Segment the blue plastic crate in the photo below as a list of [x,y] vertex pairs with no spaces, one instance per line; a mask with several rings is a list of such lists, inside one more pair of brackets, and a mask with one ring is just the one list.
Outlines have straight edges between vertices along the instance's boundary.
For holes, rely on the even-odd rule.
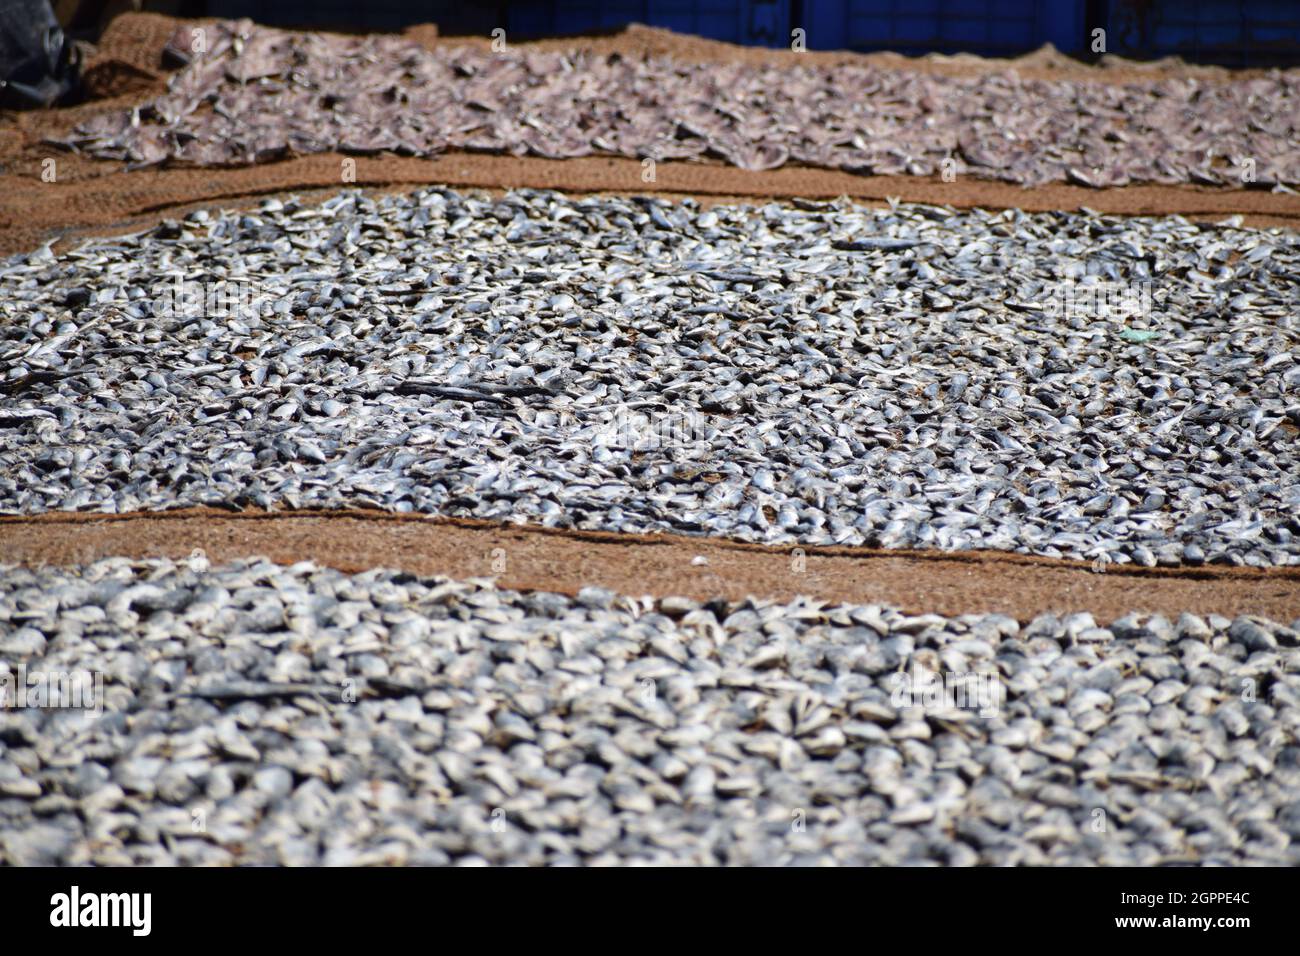
[[967,51],[995,55],[1029,51],[1049,41],[1066,50],[1081,50],[1086,40],[1083,22],[1083,0],[804,0],[804,18],[809,26],[810,45],[819,49],[892,49],[907,53]]
[[1242,66],[1261,65],[1259,61],[1300,63],[1300,0],[1110,0],[1100,5],[1100,23],[1086,23],[1087,0],[567,0],[519,0],[503,3],[445,0],[369,0],[363,5],[350,0],[208,0],[205,12],[215,16],[247,16],[264,23],[396,30],[415,22],[436,22],[444,34],[483,32],[502,25],[513,38],[609,30],[637,22],[727,41],[753,45],[788,46],[792,28],[804,28],[809,49],[892,49],[911,54],[960,51],[1003,56],[1032,50],[1047,42],[1070,54],[1090,56],[1091,29],[1105,27],[1109,52],[1141,58],[1173,54]]
[[1109,17],[1111,50],[1128,56],[1151,57],[1174,54],[1196,61],[1217,62],[1232,66],[1253,66],[1300,63],[1300,3],[1290,0],[1156,0],[1146,4],[1136,4],[1131,0],[1112,0]]

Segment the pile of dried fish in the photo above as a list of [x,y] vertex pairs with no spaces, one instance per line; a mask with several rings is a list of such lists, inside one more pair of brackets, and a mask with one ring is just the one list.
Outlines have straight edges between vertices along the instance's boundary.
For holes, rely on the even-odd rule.
[[1124,618],[1102,628],[1088,614],[1039,618],[1024,627],[1004,616],[910,617],[881,606],[635,599],[589,588],[572,597],[380,571],[355,574],[250,561],[211,569],[201,557],[182,563],[106,560],[80,570],[0,568],[0,687],[34,697],[0,708],[0,865],[259,864],[748,864],[1017,865],[1300,864],[1300,621],[1290,627],[1257,618]]
[[194,214],[135,237],[96,239],[57,257],[46,250],[0,265],[0,511],[128,511],[186,505],[245,507],[367,506],[584,528],[714,534],[767,542],[998,549],[1144,565],[1212,562],[1264,565],[1300,563],[1300,318],[1300,240],[1294,233],[1098,215],[961,212],[926,206],[719,206],[519,191],[498,199],[433,188],[406,197],[342,194],[316,207],[269,199],[258,213]]
[[[483,150],[561,158],[601,153],[661,160],[712,157],[752,171],[792,162],[872,174],[934,175],[948,159],[953,172],[1029,185],[1065,180],[1104,188],[1132,182],[1242,184],[1244,172],[1260,183],[1300,183],[1300,70],[1217,84],[1170,78],[1132,84],[1025,79],[1010,71],[966,78],[864,66],[796,67],[680,63],[669,59],[443,48],[430,50],[396,36],[349,37],[286,32],[230,21],[208,26],[202,53],[170,79],[168,92],[138,109],[101,114],[80,127],[63,143],[96,156],[136,163],[248,164],[295,153],[393,151],[427,157],[449,149]],[[191,51],[194,38],[186,28],[171,49]]]

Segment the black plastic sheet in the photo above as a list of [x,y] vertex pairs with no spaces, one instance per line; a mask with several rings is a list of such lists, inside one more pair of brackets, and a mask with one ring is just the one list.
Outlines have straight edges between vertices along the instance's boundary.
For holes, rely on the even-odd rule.
[[48,107],[73,92],[78,80],[73,47],[62,31],[47,0],[0,0],[0,107],[9,108]]

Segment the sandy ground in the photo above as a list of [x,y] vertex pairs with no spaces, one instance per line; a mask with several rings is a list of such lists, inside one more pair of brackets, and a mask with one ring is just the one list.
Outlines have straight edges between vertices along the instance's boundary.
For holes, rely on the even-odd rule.
[[833,602],[864,602],[894,605],[912,613],[1002,613],[1026,623],[1039,614],[1087,611],[1106,624],[1131,612],[1162,614],[1175,621],[1181,612],[1230,617],[1249,613],[1288,623],[1300,617],[1300,568],[1111,569],[1098,574],[1087,563],[992,552],[937,553],[843,548],[775,548],[707,538],[564,531],[480,522],[358,512],[231,514],[201,508],[116,516],[63,514],[0,519],[0,553],[4,560],[28,564],[78,564],[108,556],[185,558],[198,547],[213,561],[261,555],[281,564],[309,560],[347,572],[387,566],[425,575],[495,578],[501,587],[575,594],[584,586],[600,586],[625,594],[679,595],[700,600],[758,595],[784,601],[803,594]]

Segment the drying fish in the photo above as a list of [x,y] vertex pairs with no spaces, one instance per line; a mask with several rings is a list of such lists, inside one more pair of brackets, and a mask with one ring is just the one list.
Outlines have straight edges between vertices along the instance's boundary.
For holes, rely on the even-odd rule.
[[1300,184],[1300,71],[1272,71],[1263,77],[1198,85],[1170,77],[1120,85],[1105,81],[1025,79],[1011,70],[968,77],[862,65],[808,66],[679,62],[663,57],[437,47],[431,50],[396,35],[349,37],[274,30],[241,19],[207,25],[207,52],[193,54],[189,27],[167,46],[170,57],[188,64],[169,79],[168,92],[134,109],[95,115],[58,143],[91,155],[141,165],[165,163],[205,166],[240,165],[329,150],[369,154],[387,150],[424,157],[457,148],[563,159],[600,153],[659,160],[712,158],[754,172],[794,163],[878,175],[933,175],[945,171],[1026,185],[1066,182],[1101,188],[1133,183]]

